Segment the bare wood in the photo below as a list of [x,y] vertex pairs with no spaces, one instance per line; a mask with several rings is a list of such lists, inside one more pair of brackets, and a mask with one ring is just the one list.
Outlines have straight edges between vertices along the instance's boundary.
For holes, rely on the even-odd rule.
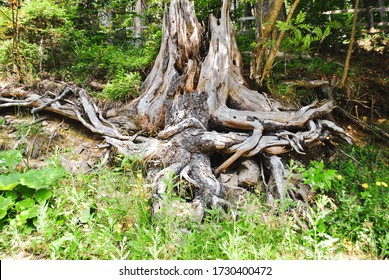
[[32,109],[31,112],[34,113],[35,113],[42,110],[51,104],[60,100],[67,94],[72,90],[69,88],[64,87],[62,93],[57,97],[45,103],[38,107]]

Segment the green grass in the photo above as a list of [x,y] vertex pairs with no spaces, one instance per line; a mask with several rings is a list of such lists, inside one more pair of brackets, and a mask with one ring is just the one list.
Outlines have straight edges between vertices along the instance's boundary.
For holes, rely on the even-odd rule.
[[[289,213],[290,209],[275,211],[263,203],[262,197],[253,195],[248,198],[249,211],[244,212],[237,218],[220,210],[210,210],[202,224],[172,213],[170,205],[181,200],[173,195],[166,198],[165,205],[158,218],[152,218],[149,192],[143,176],[144,168],[138,158],[120,158],[114,167],[100,166],[98,170],[82,175],[70,174],[55,185],[51,186],[52,196],[46,203],[38,206],[38,215],[30,225],[21,227],[14,224],[4,225],[0,242],[0,258],[63,259],[180,259],[342,259],[346,258],[369,259],[381,259],[387,257],[388,243],[388,235],[385,231],[388,227],[388,188],[384,186],[389,181],[387,164],[384,160],[386,156],[373,147],[364,149],[352,147],[347,158],[329,165],[338,170],[329,188],[320,188],[313,202],[308,208],[307,217],[303,222],[307,227],[303,231]],[[171,190],[179,184],[172,179],[169,184]],[[52,164],[58,164],[54,156]],[[355,164],[354,160],[358,161],[361,165]]]
[[329,165],[332,167],[338,169],[342,180],[336,181],[332,189],[326,193],[334,198],[334,203],[339,207],[328,218],[329,231],[350,243],[360,250],[370,253],[380,258],[389,258],[389,234],[387,230],[389,227],[389,175],[388,160],[389,150],[378,147],[368,146],[361,148],[356,146],[346,147],[343,156]]

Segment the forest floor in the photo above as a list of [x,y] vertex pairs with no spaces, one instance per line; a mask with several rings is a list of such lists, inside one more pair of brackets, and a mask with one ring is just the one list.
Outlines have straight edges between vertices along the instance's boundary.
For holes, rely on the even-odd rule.
[[11,111],[1,114],[5,121],[0,131],[0,150],[19,149],[24,150],[28,160],[27,164],[29,168],[42,168],[48,165],[47,160],[54,154],[59,155],[62,166],[72,173],[88,173],[105,157],[109,149],[102,138],[90,132],[80,124],[73,121],[46,114],[33,117],[29,112],[22,108],[20,112]]

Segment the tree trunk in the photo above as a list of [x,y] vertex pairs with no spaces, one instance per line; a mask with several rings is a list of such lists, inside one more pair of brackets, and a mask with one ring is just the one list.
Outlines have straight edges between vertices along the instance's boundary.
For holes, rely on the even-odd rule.
[[[139,41],[140,40],[142,36],[143,28],[145,13],[145,5],[144,0],[137,0],[136,2],[135,9],[136,15],[134,19],[134,34],[135,40]],[[139,42],[136,43],[139,44]]]
[[[267,78],[270,73],[272,67],[277,54],[281,45],[281,43],[285,34],[285,30],[281,30],[274,45],[269,51],[269,55],[267,56],[262,75],[261,76],[260,84],[262,84],[265,78]],[[291,20],[295,10],[296,9],[299,2],[299,0],[295,0],[292,5],[287,17],[285,20],[285,23],[288,24]]]
[[359,0],[356,0],[355,2],[353,19],[352,32],[351,30],[350,40],[347,53],[346,58],[344,69],[342,77],[339,88],[343,88],[345,84],[348,72],[349,65],[353,48],[355,40],[355,36],[357,23],[358,12],[359,4]]
[[270,1],[264,0],[260,2],[259,11],[257,8],[257,13],[259,13],[260,22],[258,26],[260,31],[257,34],[257,46],[253,49],[251,65],[250,74],[250,78],[255,80],[259,86],[261,85],[261,81],[263,66],[269,48],[268,44],[271,39],[276,22],[276,21],[279,16],[284,5],[284,0],[274,0],[269,4]]
[[[283,179],[283,163],[277,155],[293,151],[301,153],[310,145],[337,136],[350,142],[350,137],[340,128],[324,118],[333,108],[332,101],[318,102],[294,111],[288,111],[280,107],[277,102],[258,92],[248,89],[242,75],[242,60],[235,38],[235,31],[229,16],[229,0],[224,0],[220,19],[210,15],[209,26],[209,39],[205,35],[205,30],[196,19],[193,2],[186,0],[171,0],[170,9],[164,13],[162,44],[153,68],[142,86],[141,96],[122,108],[110,110],[102,114],[83,89],[64,87],[54,96],[40,96],[22,91],[11,93],[7,88],[0,90],[0,108],[18,105],[33,106],[35,111],[47,110],[71,117],[80,121],[89,129],[104,136],[107,142],[117,148],[119,152],[128,155],[135,153],[142,156],[148,165],[148,177],[153,187],[153,207],[155,214],[162,207],[167,187],[166,180],[173,175],[189,182],[193,195],[191,203],[197,218],[202,219],[206,208],[220,207],[227,208],[234,206],[237,200],[235,196],[246,192],[247,187],[264,182],[268,200],[279,199],[283,201],[290,193]],[[144,135],[124,136],[139,131]]]

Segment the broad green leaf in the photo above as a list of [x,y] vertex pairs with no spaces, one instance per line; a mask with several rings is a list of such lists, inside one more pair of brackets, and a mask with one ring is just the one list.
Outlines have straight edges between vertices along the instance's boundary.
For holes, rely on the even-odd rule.
[[35,206],[35,201],[33,199],[29,198],[18,202],[15,205],[15,209],[19,212],[21,212],[25,210],[34,206]]
[[38,190],[39,189],[48,187],[47,180],[44,173],[40,170],[30,170],[25,173],[21,175],[20,182],[21,184],[30,188]]
[[25,173],[21,175],[20,182],[21,184],[33,189],[39,190],[40,189],[46,188],[53,184],[59,179],[65,175],[65,170],[62,168],[46,168],[48,169],[40,170],[30,170]]
[[36,217],[38,214],[38,209],[36,205],[33,206],[28,208],[29,209],[24,210],[19,214],[16,217],[17,220],[25,221],[25,220]]
[[52,192],[50,190],[46,189],[41,189],[37,191],[35,195],[35,199],[39,204],[43,203],[52,196]]
[[16,150],[8,150],[0,153],[0,172],[11,172],[19,165],[22,160],[22,154],[20,151]]
[[7,198],[11,199],[14,202],[19,198],[17,194],[13,191],[5,191],[4,193],[4,197]]
[[10,173],[12,174],[4,175],[0,175],[0,191],[13,190],[19,183],[19,182],[21,175],[20,173]]
[[6,216],[7,212],[6,210],[0,209],[0,220],[4,218]]
[[14,205],[14,201],[10,198],[5,198],[7,197],[0,196],[0,210],[5,210],[5,211],[7,210]]
[[11,224],[13,224],[17,226],[22,226],[26,223],[27,219],[31,219],[32,218],[37,217],[38,213],[38,209],[36,205],[33,205],[33,206],[20,212],[20,213],[16,215],[15,219],[11,221]]
[[14,205],[14,201],[10,198],[5,197],[1,196],[0,197],[0,219],[4,218],[8,212],[6,211]]
[[63,168],[59,167],[57,168],[47,168],[41,171],[44,173],[44,174],[46,178],[49,185],[51,185],[55,183],[60,179],[66,175],[66,170]]

